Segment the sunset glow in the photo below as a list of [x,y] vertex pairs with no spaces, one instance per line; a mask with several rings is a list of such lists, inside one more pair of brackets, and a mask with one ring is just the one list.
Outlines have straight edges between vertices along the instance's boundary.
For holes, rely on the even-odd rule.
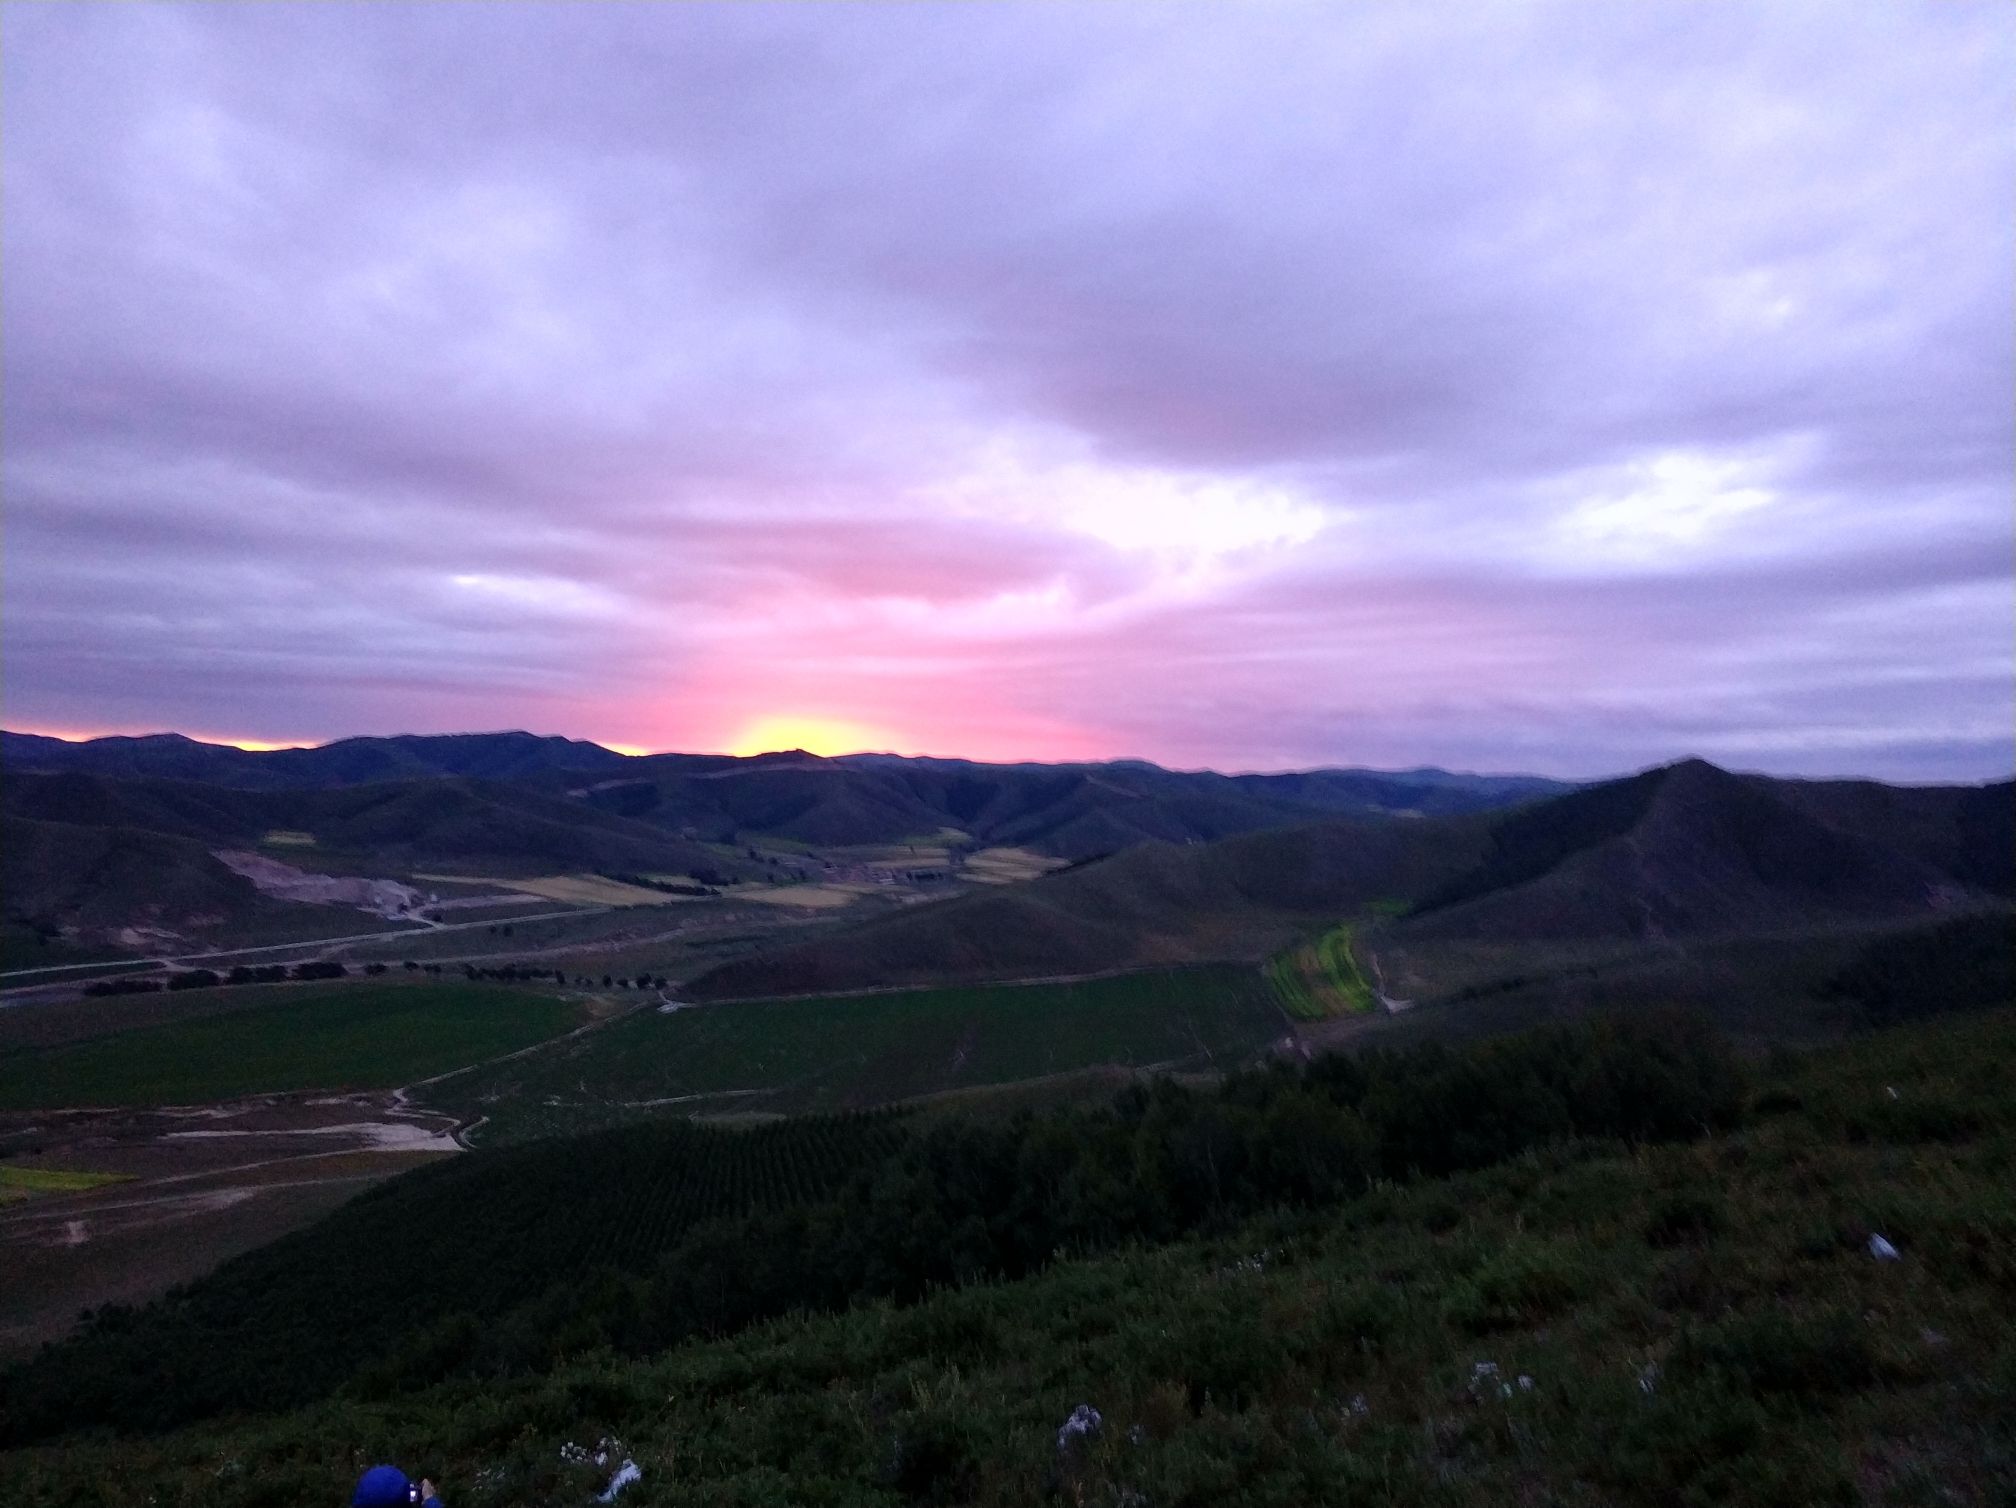
[[891,741],[861,725],[824,717],[784,715],[760,717],[741,730],[723,752],[744,756],[797,749],[820,756],[887,750]]

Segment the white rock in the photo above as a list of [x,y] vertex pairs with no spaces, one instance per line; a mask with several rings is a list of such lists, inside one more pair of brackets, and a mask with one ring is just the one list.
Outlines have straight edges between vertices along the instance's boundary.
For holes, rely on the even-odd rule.
[[625,1459],[611,1478],[606,1489],[596,1497],[597,1503],[611,1503],[624,1489],[641,1479],[643,1473],[633,1460]]
[[1891,1261],[1900,1260],[1900,1253],[1896,1247],[1880,1234],[1872,1234],[1868,1244],[1868,1249],[1872,1257],[1880,1261]]
[[1103,1425],[1103,1417],[1096,1408],[1088,1404],[1082,1404],[1076,1407],[1059,1430],[1057,1436],[1057,1450],[1064,1451],[1074,1439],[1088,1438],[1097,1434]]

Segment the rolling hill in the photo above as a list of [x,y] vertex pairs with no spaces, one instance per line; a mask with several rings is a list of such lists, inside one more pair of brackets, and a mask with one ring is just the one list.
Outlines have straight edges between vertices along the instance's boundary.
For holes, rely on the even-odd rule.
[[83,774],[10,773],[0,798],[8,815],[91,827],[132,829],[176,835],[214,845],[250,844],[275,829],[309,834],[321,848],[376,856],[392,867],[432,863],[479,863],[537,869],[684,869],[695,863],[726,864],[719,856],[656,828],[575,802],[497,781],[452,776],[306,791],[253,791],[158,779],[119,779]]
[[1738,776],[1694,759],[1501,813],[1409,820],[1336,819],[1194,845],[1149,844],[1018,888],[890,917],[783,951],[738,960],[700,977],[690,989],[704,999],[1020,978],[1205,959],[1257,959],[1316,923],[1374,912],[1378,945],[1415,961],[1439,947],[1566,942],[1645,946],[1911,919],[2007,896],[2011,877],[1993,860],[2012,807],[2012,787],[1897,789]]
[[[286,936],[329,935],[329,910],[271,899],[217,860],[201,842],[168,833],[125,827],[94,827],[0,816],[0,886],[6,926],[42,936],[136,948],[163,934],[190,941],[242,936],[251,928],[267,925]],[[350,932],[371,930],[365,918],[352,912]]]

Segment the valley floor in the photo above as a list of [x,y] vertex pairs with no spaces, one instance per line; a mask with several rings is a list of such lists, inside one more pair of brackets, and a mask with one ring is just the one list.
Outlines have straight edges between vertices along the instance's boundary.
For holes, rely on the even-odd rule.
[[12,1359],[70,1331],[81,1307],[141,1302],[214,1269],[220,1262],[314,1222],[372,1184],[457,1151],[450,1118],[409,1108],[394,1094],[260,1096],[226,1104],[165,1109],[0,1113],[0,1144],[13,1153],[0,1167],[0,1261],[7,1275],[0,1289],[0,1360]]

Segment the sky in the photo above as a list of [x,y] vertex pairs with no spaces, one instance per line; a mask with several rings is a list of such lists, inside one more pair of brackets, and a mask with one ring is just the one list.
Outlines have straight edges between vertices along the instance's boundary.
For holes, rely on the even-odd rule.
[[0,10],[0,716],[9,728],[69,735],[170,730],[252,744],[519,727],[650,750],[875,749],[992,759],[1146,758],[1181,767],[1443,766],[1591,778],[1692,754],[1745,770],[1927,781],[2007,776],[2016,736],[2016,7],[1980,2],[1175,5],[5,4]]

